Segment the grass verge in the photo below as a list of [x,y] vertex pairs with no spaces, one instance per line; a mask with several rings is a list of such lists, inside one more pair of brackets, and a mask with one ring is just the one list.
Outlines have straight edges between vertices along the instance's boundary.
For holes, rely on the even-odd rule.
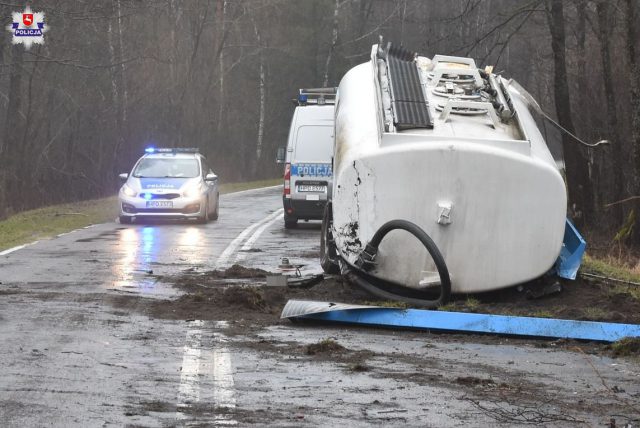
[[594,274],[621,280],[640,283],[640,264],[636,266],[629,266],[613,257],[599,258],[593,257],[587,254],[584,258],[581,268],[582,272]]
[[[23,212],[12,216],[0,222],[0,251],[34,241],[50,237],[94,224],[114,221],[118,214],[117,196],[106,198],[51,206]],[[241,183],[225,183],[220,186],[220,193],[225,194],[243,190],[271,186],[280,184],[282,180],[278,179],[264,180]]]
[[56,235],[93,224],[111,221],[118,215],[117,198],[113,197],[45,207],[16,214],[0,222],[0,250],[9,248]]
[[610,345],[609,346],[612,351],[614,356],[629,356],[640,357],[640,338],[624,338]]

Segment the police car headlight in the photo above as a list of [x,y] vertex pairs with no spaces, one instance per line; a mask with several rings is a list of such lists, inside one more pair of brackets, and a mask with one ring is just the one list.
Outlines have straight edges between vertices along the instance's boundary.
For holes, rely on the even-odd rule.
[[136,192],[130,187],[126,184],[125,183],[122,187],[122,191],[126,196],[133,197],[136,195]]
[[202,192],[200,184],[190,186],[183,191],[183,196],[189,198],[200,196],[201,192]]

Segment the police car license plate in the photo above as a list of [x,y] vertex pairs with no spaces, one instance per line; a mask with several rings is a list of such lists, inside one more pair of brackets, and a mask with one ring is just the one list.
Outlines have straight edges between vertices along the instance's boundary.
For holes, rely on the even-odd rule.
[[146,203],[146,207],[149,208],[173,208],[173,201],[147,201]]
[[301,192],[326,192],[326,186],[320,185],[299,185],[298,187],[298,191]]

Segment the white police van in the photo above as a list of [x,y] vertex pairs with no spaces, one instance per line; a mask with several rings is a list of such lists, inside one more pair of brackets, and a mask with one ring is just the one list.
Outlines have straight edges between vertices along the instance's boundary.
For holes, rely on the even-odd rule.
[[314,89],[300,89],[295,110],[290,128],[287,147],[278,149],[277,162],[285,163],[283,200],[285,228],[294,228],[299,220],[322,219],[326,202],[331,198],[332,184],[332,164],[334,137],[334,112],[336,93],[336,88],[318,88]]
[[145,149],[145,154],[135,164],[130,174],[120,174],[120,178],[127,181],[122,185],[118,195],[120,212],[119,217],[120,223],[125,224],[131,223],[135,219],[154,217],[159,218],[186,219],[194,219],[202,223],[219,218],[219,196],[218,179],[209,166],[205,157],[192,148],[150,148]]

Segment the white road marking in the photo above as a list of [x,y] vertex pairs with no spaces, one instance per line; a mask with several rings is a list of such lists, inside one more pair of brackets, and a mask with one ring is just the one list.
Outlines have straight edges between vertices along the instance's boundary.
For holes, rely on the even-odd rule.
[[256,229],[262,225],[269,222],[283,213],[283,209],[280,209],[269,215],[258,222],[250,226],[245,229],[227,246],[218,259],[216,265],[216,269],[226,265],[233,254],[248,235],[252,233]]
[[238,195],[242,194],[255,192],[259,191],[275,189],[284,185],[280,184],[278,185],[266,187],[256,188],[239,191],[226,193],[226,195]]
[[[228,412],[232,412],[236,407],[235,388],[231,360],[231,352],[224,346],[220,346],[213,350],[213,369],[214,393],[213,402],[216,409],[220,409],[224,408]],[[231,414],[227,413],[215,414],[216,425],[237,425],[237,421],[233,419]],[[216,343],[224,344],[227,340],[223,335],[216,333]],[[224,328],[228,326],[227,321],[218,321],[216,328]]]
[[[29,246],[36,244],[41,241],[37,240],[26,244],[10,248],[6,250],[0,252],[0,256],[8,255],[9,254],[22,249]],[[96,226],[92,224],[93,225],[86,226],[84,227],[59,234],[55,235],[54,238],[56,238],[64,236],[75,232],[79,230],[87,229]]]
[[[216,409],[226,409],[221,413],[215,413],[213,426],[227,426],[238,425],[231,413],[236,407],[235,386],[231,361],[231,353],[225,345],[226,339],[221,333],[214,333],[214,349],[203,349],[202,340],[205,326],[205,322],[201,320],[190,321],[186,335],[184,347],[177,406],[176,419],[182,420],[187,419],[189,406],[202,402],[206,403]],[[229,324],[225,321],[219,321],[214,324],[213,328],[224,328]],[[211,383],[212,387],[203,391],[200,386],[204,383]]]
[[200,373],[202,325],[205,323],[201,320],[196,320],[189,323],[189,328],[187,332],[183,349],[183,356],[178,397],[178,411],[188,405],[199,401],[199,396],[198,377]]
[[86,226],[66,232],[58,234],[54,237],[60,237],[74,233],[81,230],[84,230],[95,227],[98,224],[91,224],[87,226]]
[[279,216],[283,213],[284,209],[280,209],[272,214],[273,218],[260,226],[252,235],[251,237],[247,239],[245,243],[236,257],[236,263],[245,259],[246,257],[246,252],[252,248],[252,247],[266,229],[274,223],[279,220]]
[[8,255],[9,254],[24,248],[35,244],[39,242],[40,241],[35,241],[30,243],[14,247],[8,249],[0,252],[0,256]]

